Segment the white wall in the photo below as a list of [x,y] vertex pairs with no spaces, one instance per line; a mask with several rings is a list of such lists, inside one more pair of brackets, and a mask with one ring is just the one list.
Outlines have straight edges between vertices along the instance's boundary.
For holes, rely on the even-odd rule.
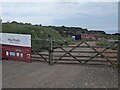
[[0,44],[12,45],[19,46],[31,47],[31,35],[22,34],[18,34],[4,33],[0,33]]

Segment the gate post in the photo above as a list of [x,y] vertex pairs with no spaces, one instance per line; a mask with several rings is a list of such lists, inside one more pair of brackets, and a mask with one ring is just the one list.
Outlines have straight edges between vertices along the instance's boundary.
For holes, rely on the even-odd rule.
[[118,51],[117,55],[118,65],[118,89],[120,89],[120,85],[119,87],[120,83],[120,37],[118,37]]
[[[118,57],[117,60],[118,58],[118,68],[120,69],[120,37],[118,37],[118,55],[117,53]],[[119,71],[120,71],[120,70],[119,70]]]
[[49,65],[53,65],[53,41],[51,37],[49,43],[50,41],[50,46],[49,49],[50,47],[49,52]]

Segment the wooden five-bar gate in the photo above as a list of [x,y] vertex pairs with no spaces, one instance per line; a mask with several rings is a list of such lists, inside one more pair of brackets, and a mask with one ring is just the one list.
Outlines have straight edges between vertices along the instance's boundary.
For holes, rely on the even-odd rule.
[[[120,45],[119,40],[115,40],[113,41],[107,40],[103,42],[112,42],[107,46],[103,46],[95,45],[97,44],[95,43],[99,41],[94,41],[81,40],[77,45],[61,46],[54,46],[54,44],[52,43],[56,42],[52,39],[50,39],[46,41],[50,42],[48,43],[49,48],[46,50],[38,50],[34,51],[33,49],[33,54],[31,58],[32,58],[33,62],[35,60],[40,61],[47,62],[51,65],[53,65],[57,63],[76,64],[82,64],[82,65],[86,64],[97,65],[104,64],[112,66],[117,66],[119,63],[119,54],[120,56],[119,48],[118,48]],[[39,41],[41,41],[40,39]]]

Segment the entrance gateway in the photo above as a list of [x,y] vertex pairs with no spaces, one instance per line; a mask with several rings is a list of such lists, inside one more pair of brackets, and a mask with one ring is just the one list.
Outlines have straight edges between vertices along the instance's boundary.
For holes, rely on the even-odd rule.
[[5,33],[0,33],[0,48],[1,46],[0,50],[2,53],[1,55],[0,53],[0,58],[7,60],[13,60],[18,61],[31,62],[31,35],[23,34],[19,34]]

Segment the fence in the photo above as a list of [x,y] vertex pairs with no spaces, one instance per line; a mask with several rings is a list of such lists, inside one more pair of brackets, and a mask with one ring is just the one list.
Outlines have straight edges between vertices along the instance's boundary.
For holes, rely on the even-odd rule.
[[[43,50],[39,50],[39,49],[34,52],[33,51],[32,59],[34,60],[41,61],[45,61],[49,63],[51,65],[58,63],[68,63],[81,64],[85,65],[83,64],[93,64],[91,65],[106,64],[111,66],[115,66],[119,64],[120,55],[120,51],[119,49],[120,43],[117,42],[120,40],[120,39],[118,40],[111,41],[109,40],[103,41],[105,42],[109,42],[111,43],[107,46],[102,46],[96,45],[96,42],[104,42],[102,41],[96,41],[92,40],[94,41],[81,40],[78,44],[69,46],[56,46],[54,45],[55,41],[56,40],[50,39],[48,39],[46,40],[48,44],[46,45],[48,45],[47,49],[42,51]],[[40,39],[39,42],[41,41]]]

